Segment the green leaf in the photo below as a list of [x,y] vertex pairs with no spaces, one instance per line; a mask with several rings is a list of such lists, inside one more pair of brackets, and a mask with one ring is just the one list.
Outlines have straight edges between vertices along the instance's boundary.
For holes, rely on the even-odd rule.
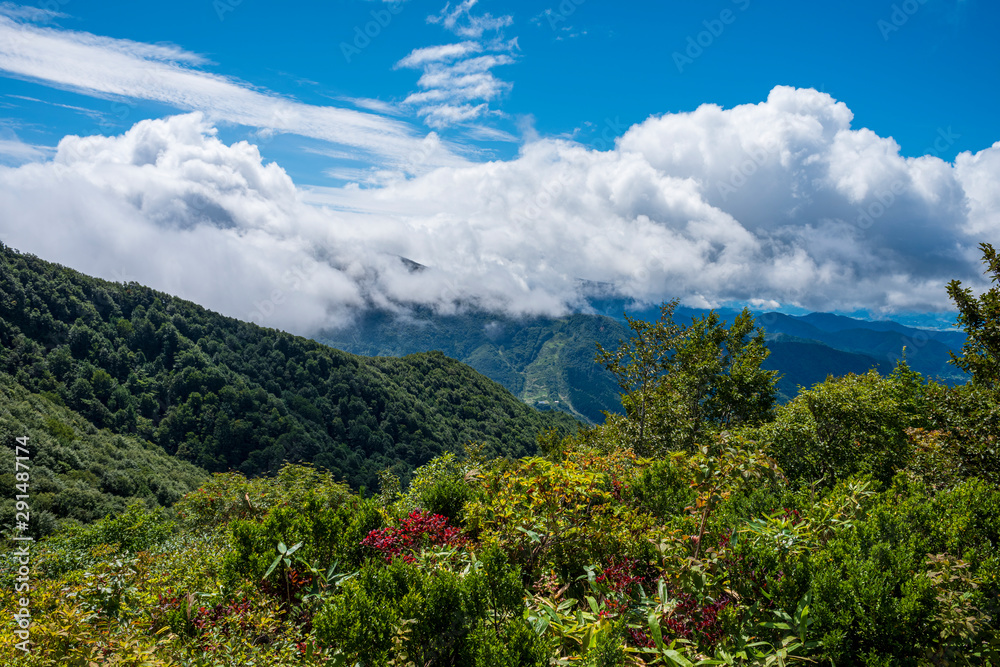
[[693,663],[686,658],[680,653],[674,649],[664,648],[662,651],[662,655],[674,665],[681,667],[694,667]]
[[657,648],[661,650],[665,648],[663,643],[662,634],[658,618],[655,611],[651,611],[648,616],[647,622],[649,629]]
[[279,563],[283,558],[280,554],[272,563],[264,575],[265,580],[275,569]]

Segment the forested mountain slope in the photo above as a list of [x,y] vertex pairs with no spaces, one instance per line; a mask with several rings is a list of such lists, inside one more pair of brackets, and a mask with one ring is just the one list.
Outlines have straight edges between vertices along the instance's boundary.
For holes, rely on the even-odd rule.
[[419,311],[409,318],[401,318],[391,313],[372,311],[363,315],[349,328],[324,332],[316,338],[329,345],[355,353],[374,356],[398,356],[429,350],[439,350],[459,360],[501,384],[528,404],[543,409],[560,410],[594,423],[603,421],[602,411],[621,411],[618,387],[611,374],[595,363],[595,341],[612,348],[628,334],[622,324],[609,318],[581,315],[556,318],[543,317],[517,318],[474,310],[456,315],[436,315],[428,311]]
[[0,373],[0,440],[4,445],[0,450],[0,526],[15,526],[15,496],[21,492],[17,487],[14,444],[17,438],[27,437],[28,467],[32,507],[29,532],[37,537],[55,530],[62,519],[85,523],[124,511],[131,500],[142,499],[146,504],[167,506],[209,480],[207,471],[169,455],[160,447],[131,435],[120,435],[96,428],[85,418],[62,405],[58,394],[32,394],[5,373]]
[[[324,332],[316,337],[320,342],[358,354],[373,356],[397,356],[436,349],[467,364],[501,384],[525,402],[541,409],[558,409],[595,424],[604,421],[603,412],[620,412],[622,408],[617,384],[611,374],[595,363],[596,342],[611,350],[630,333],[622,321],[603,315],[579,314],[558,318],[541,317],[517,318],[474,310],[458,315],[438,315],[421,310],[406,318],[389,313],[370,311],[349,328]],[[892,323],[864,323],[848,318],[816,318],[821,324],[827,321],[845,328],[829,331],[813,325],[809,316],[798,318],[769,312],[757,321],[766,329],[771,355],[763,367],[781,373],[778,388],[782,402],[794,398],[800,387],[808,388],[832,376],[866,372],[873,368],[884,374],[890,372],[905,345],[907,359],[921,372],[955,381],[962,373],[948,364],[948,344],[958,349],[964,336],[957,332],[925,332]],[[688,324],[692,317],[705,315],[707,311],[679,308],[675,321]],[[655,319],[653,312],[637,311],[637,317]],[[723,317],[731,322],[737,313],[726,310]],[[880,328],[871,330],[858,328],[867,324]]]
[[375,488],[378,472],[390,467],[405,481],[410,470],[444,451],[457,451],[468,441],[482,441],[488,454],[521,456],[535,452],[535,433],[546,428],[574,429],[576,423],[564,414],[533,411],[500,386],[463,365],[440,354],[420,354],[401,359],[365,359],[292,335],[221,316],[194,304],[133,283],[119,284],[96,279],[5,247],[0,247],[0,368],[31,392],[45,394],[77,411],[97,427],[156,443],[169,453],[211,471],[238,470],[250,474],[277,470],[284,460],[313,462],[358,487]]

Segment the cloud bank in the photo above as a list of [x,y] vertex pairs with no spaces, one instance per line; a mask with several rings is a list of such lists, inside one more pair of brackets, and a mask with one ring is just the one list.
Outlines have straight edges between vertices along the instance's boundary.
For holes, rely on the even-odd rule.
[[525,145],[516,159],[437,169],[409,179],[400,177],[379,188],[310,189],[297,186],[277,164],[264,164],[255,145],[222,143],[207,118],[198,113],[140,122],[121,137],[64,137],[53,160],[0,169],[0,230],[6,244],[111,280],[138,280],[230,315],[306,334],[343,323],[362,307],[401,309],[421,303],[445,312],[469,305],[511,313],[563,313],[583,306],[594,290],[653,303],[677,296],[694,306],[736,301],[799,306],[813,310],[921,311],[950,309],[944,286],[952,277],[981,284],[977,243],[997,238],[1000,223],[1000,143],[948,163],[931,155],[904,159],[894,141],[852,126],[849,107],[816,90],[776,87],[765,102],[726,109],[707,104],[692,112],[652,117],[626,131],[611,151],[597,151],[571,142],[544,139]]

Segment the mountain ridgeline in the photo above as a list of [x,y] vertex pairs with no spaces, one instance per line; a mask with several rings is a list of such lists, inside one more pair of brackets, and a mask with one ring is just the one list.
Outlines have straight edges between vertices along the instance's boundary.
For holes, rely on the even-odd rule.
[[596,341],[611,349],[628,336],[627,327],[613,319],[579,314],[561,318],[538,317],[515,318],[474,311],[456,315],[440,315],[418,310],[412,317],[402,318],[381,311],[370,311],[360,316],[352,327],[324,332],[316,338],[323,343],[358,354],[373,356],[400,356],[426,350],[437,350],[466,364],[501,384],[525,402],[542,410],[560,410],[591,423],[603,421],[602,411],[621,412],[620,390],[612,375],[595,362]]
[[[412,316],[400,317],[386,312],[368,311],[348,328],[323,332],[315,338],[323,343],[358,354],[373,356],[398,356],[435,349],[470,366],[499,383],[528,404],[544,410],[559,409],[592,424],[602,423],[604,411],[621,413],[620,389],[612,375],[595,363],[596,342],[610,350],[632,335],[622,320],[605,315],[577,314],[559,318],[541,317],[518,318],[477,311],[456,315],[438,315],[419,309]],[[772,312],[759,314],[756,321],[764,328],[771,355],[762,366],[781,373],[778,383],[779,398],[784,402],[827,378],[875,370],[886,376],[905,355],[912,369],[946,384],[963,383],[966,375],[950,364],[950,351],[959,352],[965,335],[956,331],[941,332],[908,327],[892,322],[870,322],[821,313],[797,316]],[[674,316],[678,323],[689,323],[693,317],[707,316],[708,311],[679,307]],[[630,316],[654,321],[659,311],[627,308]],[[733,321],[736,311],[718,310],[722,318]],[[627,306],[619,303],[618,318]]]
[[0,245],[0,370],[28,395],[43,397],[50,405],[65,406],[108,433],[158,445],[164,451],[208,471],[238,470],[248,475],[275,471],[286,461],[309,462],[327,469],[356,488],[377,488],[379,472],[390,468],[405,484],[412,469],[447,451],[460,451],[467,442],[481,442],[487,455],[519,457],[536,452],[536,434],[544,429],[575,430],[578,423],[564,413],[544,413],[531,409],[497,384],[457,361],[433,352],[397,358],[365,359],[297,336],[224,317],[196,305],[133,283],[119,284],[93,278]]

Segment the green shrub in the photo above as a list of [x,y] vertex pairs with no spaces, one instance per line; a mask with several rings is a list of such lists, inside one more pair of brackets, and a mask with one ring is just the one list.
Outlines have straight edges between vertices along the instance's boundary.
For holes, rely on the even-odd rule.
[[463,512],[464,508],[467,503],[480,497],[480,492],[462,479],[446,478],[434,482],[421,490],[417,497],[417,504],[428,512],[445,516],[451,520],[460,523],[464,517]]
[[[932,497],[927,486],[905,473],[900,474],[872,506],[865,519],[833,539],[811,557],[813,612],[823,635],[824,649],[835,664],[922,664],[931,657],[960,647],[970,653],[983,641],[996,636],[988,619],[996,613],[996,597],[997,491],[973,479],[953,491]],[[965,635],[957,634],[955,627],[965,628]]]
[[[376,500],[351,496],[334,506],[327,505],[328,500],[318,496],[310,496],[294,505],[282,505],[271,509],[262,520],[236,519],[230,522],[228,530],[232,550],[225,558],[222,577],[230,589],[259,584],[276,556],[278,543],[289,545],[304,543],[297,554],[298,558],[324,571],[336,561],[342,570],[358,566],[367,555],[359,542],[372,530],[381,527],[382,521]],[[284,576],[284,571],[276,570],[269,577],[272,583],[279,583]]]
[[979,477],[993,484],[1000,484],[1000,390],[971,384],[953,388],[933,385],[929,388],[929,427],[940,433],[949,459],[947,470],[941,471],[951,478]]
[[696,489],[692,488],[690,466],[686,464],[686,457],[674,454],[665,459],[655,461],[635,476],[630,487],[625,494],[629,501],[635,504],[642,510],[660,519],[667,520],[684,513],[686,508],[692,505],[698,495]]
[[469,640],[471,647],[471,667],[547,667],[550,663],[547,647],[542,640],[522,618],[505,622],[498,632],[487,624],[479,624],[471,634]]
[[445,516],[455,523],[464,523],[464,507],[466,503],[482,498],[483,491],[474,481],[477,471],[471,462],[461,460],[451,453],[446,453],[433,459],[415,471],[407,493],[402,502],[402,509],[419,508],[431,513]]
[[774,457],[793,485],[833,486],[836,482],[858,474],[867,474],[885,485],[910,460],[911,448],[905,429],[921,424],[912,398],[909,378],[898,375],[883,379],[874,370],[866,374],[833,378],[799,394],[794,400],[779,409],[775,420],[748,433],[748,437],[757,439],[768,454]]
[[114,546],[118,551],[135,553],[151,549],[165,541],[174,531],[175,523],[168,519],[164,511],[159,509],[151,510],[139,502],[132,502],[123,513],[106,517],[89,526],[81,528],[72,538],[72,542],[76,548],[84,549],[103,544]]
[[390,565],[372,560],[353,578],[344,583],[341,594],[329,601],[316,616],[315,627],[321,641],[341,648],[350,659],[363,659],[365,664],[384,665],[391,657],[398,664],[414,663],[463,667],[495,667],[549,664],[546,646],[524,621],[524,594],[518,570],[509,565],[505,556],[497,550],[487,550],[480,561],[474,561],[462,574],[443,569],[429,570],[396,558]]

